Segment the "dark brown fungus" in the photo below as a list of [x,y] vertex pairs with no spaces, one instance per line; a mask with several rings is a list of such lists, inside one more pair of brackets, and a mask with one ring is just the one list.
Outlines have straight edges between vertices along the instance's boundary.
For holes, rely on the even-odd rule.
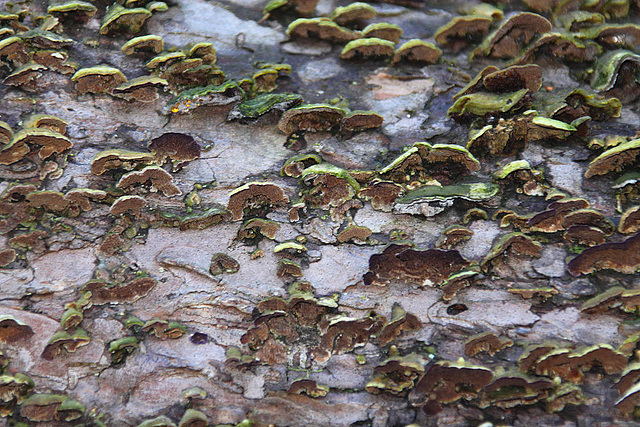
[[155,76],[141,76],[123,83],[112,89],[111,93],[113,96],[124,99],[128,101],[135,101],[147,103],[155,101],[159,97],[158,90],[164,88],[169,85],[168,81],[162,78]]
[[606,241],[606,234],[599,228],[593,226],[580,224],[578,225],[573,225],[567,228],[563,235],[563,239],[571,244],[575,244],[587,246],[594,246],[602,244]]
[[395,201],[403,192],[402,186],[391,181],[374,180],[359,191],[358,196],[366,200],[370,200],[372,208],[376,210],[380,210],[386,212],[391,212]]
[[445,45],[451,48],[455,53],[467,47],[471,43],[478,41],[486,36],[493,22],[491,18],[485,16],[473,15],[468,16],[459,16],[455,17],[445,25],[437,29],[434,35],[435,40],[438,44]]
[[299,18],[289,24],[286,31],[286,35],[292,38],[305,38],[318,39],[334,43],[345,43],[356,39],[360,36],[355,32],[341,26],[327,18]]
[[295,178],[299,178],[304,170],[308,167],[318,164],[322,163],[322,158],[315,154],[302,154],[291,157],[287,160],[281,169],[280,174],[283,176],[287,176]]
[[162,340],[181,338],[186,332],[186,328],[176,322],[170,322],[157,318],[153,318],[145,323],[142,327],[140,331],[151,334]]
[[547,233],[552,233],[563,230],[562,222],[565,216],[571,212],[582,209],[587,209],[590,205],[585,199],[579,198],[566,198],[553,202],[548,205],[548,209],[542,212],[536,214],[527,220],[526,225],[531,231]]
[[507,372],[496,377],[491,383],[484,387],[480,394],[478,406],[482,408],[493,407],[510,408],[522,405],[532,405],[548,396],[552,390],[556,385],[554,381],[544,378],[536,378],[516,373]]
[[623,395],[633,386],[640,381],[640,363],[635,362],[629,364],[622,372],[620,378],[614,386],[617,390],[620,395]]
[[53,421],[58,419],[58,409],[67,398],[66,396],[53,394],[41,393],[37,393],[31,395],[21,403],[20,408],[21,416],[32,422],[40,422]]
[[640,229],[640,206],[634,206],[627,209],[622,215],[618,227],[618,232],[622,234],[632,234],[637,233]]
[[47,248],[44,239],[50,236],[48,232],[41,230],[33,230],[35,231],[17,234],[10,238],[8,242],[10,247],[25,251],[32,251],[39,254],[45,252]]
[[393,282],[407,282],[422,286],[429,286],[440,285],[452,274],[457,272],[470,265],[470,262],[463,258],[457,250],[428,249],[424,250],[416,250],[397,244],[391,244],[381,254],[371,255],[369,262],[369,272],[364,275],[363,280],[366,285],[374,284],[383,285]]
[[302,267],[297,263],[293,261],[286,259],[281,259],[278,264],[277,271],[277,276],[281,278],[298,278],[303,276]]
[[237,261],[228,255],[221,253],[217,253],[212,256],[209,270],[212,275],[218,275],[223,273],[232,274],[239,272],[240,265]]
[[308,379],[298,379],[291,384],[288,390],[288,393],[299,394],[304,394],[308,396],[313,398],[324,397],[329,391],[329,387],[327,386],[317,384],[316,381]]
[[338,242],[342,243],[352,241],[366,242],[369,237],[373,233],[368,227],[353,225],[348,226],[337,235]]
[[579,311],[590,314],[597,314],[606,312],[614,306],[620,304],[621,296],[625,290],[622,286],[614,286],[599,294],[589,299],[583,303]]
[[372,111],[355,110],[348,113],[343,117],[340,123],[341,129],[348,132],[358,132],[370,129],[374,129],[380,127],[384,120],[382,116]]
[[590,274],[596,271],[606,269],[613,270],[625,274],[634,274],[640,267],[640,233],[639,233],[622,242],[617,243],[606,243],[586,249],[581,253],[570,261],[567,266],[568,271],[574,276],[578,276],[582,274]]
[[452,249],[456,246],[467,241],[472,237],[474,233],[469,228],[462,226],[457,225],[453,225],[443,230],[442,235],[437,242],[436,245],[437,248],[448,250]]
[[7,315],[0,315],[0,341],[6,344],[12,344],[18,341],[29,339],[34,333],[33,329],[29,326],[17,320],[13,316]]
[[422,328],[422,322],[414,315],[405,311],[398,303],[393,304],[390,322],[385,323],[377,338],[379,345],[386,345],[398,336],[404,331],[408,331],[417,330]]
[[326,363],[333,354],[343,354],[351,351],[355,348],[365,345],[368,341],[370,336],[378,334],[382,325],[383,319],[378,316],[370,316],[360,319],[356,319],[344,316],[337,316],[321,327],[323,333],[320,344],[312,350],[312,354],[315,360],[319,363]]
[[412,389],[425,370],[426,360],[421,356],[415,353],[411,353],[404,356],[393,355],[374,368],[374,376],[367,384],[365,388],[369,393],[378,394],[382,392],[386,392],[395,395],[405,395],[407,391]]
[[168,159],[178,164],[191,161],[200,157],[201,151],[200,147],[193,137],[184,133],[166,133],[152,140],[148,147],[154,154],[158,165],[163,165]]
[[629,388],[623,395],[615,404],[616,407],[621,414],[625,415],[629,415],[634,411],[636,407],[640,405],[640,383],[636,383],[636,384]]
[[227,209],[231,212],[233,221],[238,221],[242,219],[247,212],[245,211],[263,210],[267,208],[285,205],[289,202],[289,199],[278,185],[267,182],[253,182],[244,185],[233,191],[230,195]]
[[513,341],[506,339],[502,339],[493,333],[487,332],[471,336],[465,343],[465,355],[468,357],[473,357],[482,352],[486,352],[491,356],[505,348],[513,346]]
[[30,62],[21,66],[5,77],[2,83],[8,86],[13,86],[31,92],[38,90],[37,81],[42,75],[42,71],[46,69],[46,67],[40,64],[34,62]]
[[126,283],[116,284],[110,284],[102,280],[91,280],[81,287],[81,291],[86,292],[91,292],[91,300],[93,305],[100,305],[120,303],[132,303],[145,296],[155,287],[157,281],[150,277],[141,277],[132,280]]
[[91,172],[96,175],[101,175],[109,170],[116,169],[123,169],[129,171],[134,169],[140,165],[148,165],[154,163],[154,155],[151,153],[146,153],[115,149],[100,151],[94,158],[91,165]]
[[64,198],[64,194],[56,191],[43,190],[39,190],[29,193],[26,197],[26,199],[32,207],[46,209],[55,212],[62,212],[68,207],[69,201]]
[[494,71],[485,75],[482,80],[484,87],[491,92],[513,92],[524,88],[528,89],[531,93],[537,92],[540,88],[542,84],[542,69],[537,65],[531,64],[529,65],[516,65],[500,70]]
[[0,249],[0,268],[4,268],[8,266],[14,261],[15,261],[17,255],[14,249],[8,248],[4,249]]
[[148,203],[142,197],[135,195],[129,195],[127,196],[122,196],[116,199],[111,206],[109,212],[111,215],[118,216],[124,214],[135,216],[139,215],[141,211]]
[[587,179],[597,175],[605,175],[612,172],[621,172],[627,167],[637,162],[640,155],[640,139],[634,139],[616,146],[604,152],[590,162],[589,166],[584,175]]
[[440,288],[442,291],[442,301],[449,302],[456,296],[457,292],[472,285],[473,281],[479,274],[478,268],[471,268],[462,270],[449,276],[442,284]]
[[288,135],[298,132],[305,131],[313,132],[328,131],[335,127],[339,126],[340,122],[346,114],[345,110],[333,106],[322,104],[309,104],[287,110],[282,116],[278,124],[278,128],[284,133]]
[[424,40],[416,39],[411,39],[397,48],[393,56],[391,63],[393,65],[405,63],[422,64],[434,64],[438,62],[443,52],[433,44]]
[[391,41],[373,37],[371,38],[364,38],[351,41],[345,46],[340,54],[340,59],[381,59],[392,58],[395,53],[395,43]]
[[570,212],[565,215],[561,223],[562,227],[566,229],[574,225],[588,225],[596,227],[603,231],[606,235],[610,235],[614,232],[615,228],[612,222],[599,211],[592,209],[579,209]]
[[29,54],[24,42],[20,36],[13,36],[0,40],[0,57],[6,58],[9,61],[15,66],[19,66],[28,62],[29,58]]
[[541,244],[534,240],[529,236],[518,232],[514,232],[509,234],[501,236],[494,244],[490,252],[485,257],[481,263],[481,266],[484,271],[490,270],[497,263],[504,262],[505,258],[512,256],[518,256],[533,257],[537,258],[541,256]]
[[580,387],[573,384],[563,383],[553,391],[550,396],[545,399],[546,405],[546,412],[551,413],[562,411],[567,405],[580,405],[585,402],[585,398]]
[[100,94],[105,93],[109,93],[121,84],[128,81],[121,71],[115,68],[106,66],[96,66],[89,68],[84,68],[79,70],[73,75],[71,79],[76,85],[76,89],[80,94],[91,93]]
[[35,114],[30,116],[30,117],[23,121],[23,128],[43,128],[61,134],[65,136],[68,123],[64,120],[55,116],[42,114]]
[[91,340],[84,330],[77,328],[72,334],[66,331],[59,331],[52,336],[42,353],[41,357],[47,360],[52,360],[63,352],[73,353],[81,347],[88,345]]
[[141,170],[129,172],[123,175],[115,186],[118,188],[127,191],[131,191],[133,187],[144,186],[149,186],[149,191],[154,192],[161,191],[166,197],[171,197],[183,194],[180,190],[173,182],[173,177],[167,172],[158,166],[147,166]]
[[14,135],[12,144],[25,144],[41,146],[39,152],[39,156],[41,159],[45,159],[56,153],[61,153],[73,147],[73,143],[65,136],[57,132],[55,132],[45,128],[25,128]]

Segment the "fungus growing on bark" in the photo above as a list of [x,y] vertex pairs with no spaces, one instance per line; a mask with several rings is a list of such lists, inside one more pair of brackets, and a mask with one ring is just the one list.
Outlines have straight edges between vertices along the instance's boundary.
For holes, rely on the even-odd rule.
[[298,278],[303,276],[303,271],[301,266],[297,263],[293,261],[286,259],[282,259],[278,262],[277,271],[277,277],[288,279],[289,278]]
[[75,327],[79,326],[83,319],[83,312],[74,307],[70,307],[64,312],[61,318],[60,323],[64,330],[68,330]]
[[640,233],[639,233],[622,242],[606,243],[596,246],[588,248],[570,261],[567,266],[568,271],[574,276],[578,276],[582,274],[590,274],[596,271],[606,269],[613,270],[625,274],[634,274],[640,267]]
[[366,242],[369,237],[371,236],[372,232],[368,227],[355,225],[348,226],[337,235],[338,242],[342,243],[352,241]]
[[391,244],[380,254],[371,255],[369,262],[369,271],[364,275],[363,280],[366,285],[374,284],[383,285],[393,282],[404,282],[411,283],[421,286],[429,286],[440,285],[452,274],[458,272],[471,264],[455,250],[445,250],[437,249],[415,250],[403,245]]
[[634,206],[627,209],[622,215],[618,227],[618,232],[622,234],[632,234],[637,233],[640,229],[640,206]]
[[563,228],[568,229],[575,225],[586,225],[596,227],[603,231],[607,235],[611,235],[615,229],[614,224],[605,216],[599,211],[592,209],[579,209],[567,213],[562,220],[561,225]]
[[628,415],[634,412],[635,408],[640,405],[640,383],[636,383],[636,384],[626,390],[626,391],[621,397],[615,404],[615,405],[619,412],[623,415]]
[[315,361],[319,363],[326,363],[333,354],[343,354],[352,351],[354,348],[363,346],[368,342],[369,337],[378,334],[382,325],[382,320],[379,316],[373,315],[358,319],[339,315],[320,325],[320,329],[323,334],[319,345],[312,350],[312,355]]
[[65,135],[68,124],[65,120],[52,115],[40,114],[34,114],[27,119],[23,121],[23,128],[38,128],[47,129],[50,131],[55,132],[59,134]]
[[165,79],[154,76],[142,76],[123,83],[112,89],[111,94],[116,97],[124,99],[128,101],[149,102],[155,101],[158,97],[158,90],[166,87],[169,83]]
[[445,186],[427,185],[406,193],[395,201],[393,211],[397,213],[404,213],[416,215],[433,216],[442,212],[447,208],[453,206],[455,200],[459,199],[474,202],[484,202],[489,200],[498,194],[500,188],[496,185],[491,183],[471,183]]
[[29,58],[29,54],[24,42],[20,36],[13,36],[0,40],[0,57],[5,58],[15,66],[17,67],[28,62]]
[[197,87],[181,92],[168,103],[162,110],[163,114],[175,113],[178,114],[185,114],[198,107],[205,106],[223,106],[235,103],[241,101],[244,96],[244,91],[239,87],[237,82],[231,80],[219,85],[211,85],[203,87]]
[[400,46],[396,50],[391,61],[392,66],[402,63],[429,64],[434,64],[438,62],[442,54],[441,50],[431,43],[418,39],[411,39]]
[[625,289],[620,286],[614,286],[599,294],[589,299],[583,303],[579,311],[590,314],[598,314],[606,312],[615,305],[620,304],[620,298]]
[[290,135],[294,133],[307,131],[312,132],[328,131],[339,125],[346,113],[344,109],[324,104],[309,104],[287,110],[282,116],[278,124],[278,128],[285,134]]
[[154,318],[144,323],[140,331],[153,335],[162,340],[173,339],[178,339],[186,333],[186,327],[183,326],[176,322],[170,322],[156,318]]
[[397,25],[388,23],[381,22],[367,25],[362,31],[362,38],[377,38],[390,41],[396,44],[398,43],[403,34],[403,30]]
[[396,395],[403,395],[413,388],[416,382],[424,372],[426,361],[422,356],[415,353],[411,353],[404,356],[393,355],[374,368],[373,378],[366,384],[365,388],[369,393],[376,394],[384,392]]
[[[5,373],[0,376],[0,414],[4,417],[11,415],[14,412],[16,405],[20,404],[29,393],[34,386],[34,382],[27,376],[19,372],[14,374]],[[4,361],[8,364],[8,359]]]
[[385,323],[377,337],[379,345],[384,346],[400,335],[404,331],[408,331],[417,330],[422,328],[422,322],[414,315],[405,311],[398,303],[394,303],[392,307],[391,317],[389,321]]
[[127,336],[122,338],[112,341],[108,344],[108,350],[111,356],[111,361],[112,365],[116,366],[126,362],[126,358],[131,354],[139,347],[138,343],[138,339],[134,336]]
[[5,123],[7,122],[0,121],[0,146],[4,146],[9,143],[12,139],[14,134],[12,129],[9,124]]
[[279,224],[270,220],[259,218],[252,218],[254,219],[247,220],[238,231],[237,238],[241,240],[248,239],[250,240],[260,236],[273,240],[275,238],[275,234],[280,228]]
[[244,185],[234,190],[230,195],[227,209],[231,212],[233,221],[239,221],[248,213],[258,210],[264,210],[271,207],[275,207],[285,205],[289,202],[289,198],[285,195],[283,190],[278,185],[267,182],[253,182]]
[[211,274],[216,275],[223,274],[221,273],[233,274],[239,272],[240,265],[237,261],[228,255],[221,253],[217,253],[212,256],[209,270]]
[[602,244],[606,241],[607,234],[599,228],[589,225],[573,225],[567,228],[563,235],[563,239],[572,244],[587,246],[594,246]]
[[14,261],[16,260],[17,255],[14,249],[8,248],[0,250],[0,268],[4,268],[8,266]]
[[474,278],[480,274],[478,268],[473,266],[470,268],[464,269],[456,273],[452,273],[449,277],[445,279],[440,287],[442,291],[442,301],[449,302],[456,296],[457,292],[472,285]]
[[292,157],[287,160],[283,166],[280,171],[280,176],[287,176],[295,178],[299,178],[304,170],[308,167],[318,164],[322,163],[322,159],[319,155],[313,154],[301,154]]
[[194,160],[200,157],[201,151],[200,147],[193,137],[186,134],[169,132],[153,139],[147,148],[154,154],[156,163],[161,166],[168,160],[172,161],[178,166],[190,161]]
[[187,409],[185,412],[178,425],[178,427],[208,427],[209,423],[208,417],[202,412],[198,410],[192,409]]
[[436,247],[442,249],[452,249],[456,246],[467,241],[472,237],[474,233],[469,228],[462,226],[457,225],[453,225],[443,230],[442,235],[436,243]]
[[324,385],[319,385],[313,380],[303,378],[295,381],[291,384],[287,392],[294,394],[304,394],[310,397],[315,398],[322,397],[326,396],[329,391],[329,387]]
[[30,147],[22,140],[16,140],[14,137],[11,141],[0,148],[0,165],[10,165],[15,163],[23,159],[30,151]]
[[95,279],[89,281],[81,287],[81,292],[91,292],[91,301],[93,305],[100,305],[120,303],[132,303],[147,295],[156,285],[157,281],[150,277],[140,277],[124,283],[110,284],[103,280]]
[[317,39],[327,41],[331,43],[345,43],[359,38],[359,34],[352,31],[339,25],[335,22],[327,18],[299,18],[289,24],[286,31],[286,35],[291,38],[302,38]]
[[523,375],[519,373],[507,372],[495,376],[494,380],[483,388],[479,396],[478,405],[481,408],[493,407],[508,408],[516,407],[522,405],[532,405],[541,400],[547,398],[552,390],[556,385],[553,381],[545,378],[535,378]]
[[569,123],[581,117],[588,116],[597,121],[605,121],[614,118],[620,117],[622,105],[619,99],[612,97],[608,98],[591,93],[583,89],[579,88],[573,90],[566,95],[560,103],[551,103],[547,109],[550,117],[559,120]]
[[346,44],[340,54],[340,59],[382,59],[393,58],[395,51],[395,43],[391,41],[385,40],[378,38],[373,37],[361,39],[353,40]]
[[130,55],[142,52],[149,52],[158,54],[164,50],[164,42],[162,37],[154,35],[145,35],[132,38],[123,45],[121,49],[122,53],[126,55]]
[[73,147],[73,143],[65,136],[59,133],[43,128],[25,128],[15,134],[11,144],[20,145],[34,145],[41,146],[39,152],[39,156],[41,159],[45,159],[56,153],[61,153]]
[[367,3],[359,2],[355,2],[346,6],[336,7],[331,14],[330,18],[339,25],[341,26],[364,21],[375,18],[377,13],[375,8]]
[[370,201],[373,209],[391,213],[394,201],[402,194],[403,190],[402,186],[390,181],[374,180],[367,185],[368,186],[361,189],[358,194],[358,197],[363,198]]
[[119,216],[125,214],[129,215],[136,216],[140,215],[141,211],[148,203],[142,197],[135,195],[129,195],[127,196],[122,196],[116,199],[112,204],[109,211],[110,215]]
[[348,113],[343,117],[340,123],[340,129],[350,132],[358,132],[370,129],[374,129],[380,127],[384,120],[382,116],[372,111],[355,110]]
[[145,64],[146,68],[150,71],[157,71],[159,72],[167,69],[173,64],[179,63],[187,59],[186,53],[182,51],[174,51],[170,52],[164,52],[154,57]]
[[327,163],[313,165],[303,170],[301,178],[311,188],[304,193],[303,199],[308,206],[324,209],[340,207],[350,200],[357,194],[360,189],[359,185],[348,171]]
[[492,72],[487,73],[483,76],[482,81],[484,88],[490,92],[512,92],[526,88],[532,93],[538,92],[542,84],[542,71],[541,67],[535,64],[528,65],[514,65],[501,70],[497,70]]
[[467,357],[473,357],[480,353],[487,352],[490,356],[494,356],[498,352],[513,345],[513,341],[506,339],[502,339],[494,333],[486,332],[485,333],[477,334],[468,338],[465,344],[464,350]]
[[18,341],[29,339],[34,333],[33,329],[29,326],[9,315],[0,315],[0,341],[6,344],[13,344]]
[[73,75],[71,79],[76,85],[76,89],[80,94],[91,93],[99,94],[104,93],[110,93],[115,88],[128,80],[119,69],[107,66],[93,66],[95,67],[83,68],[79,70]]
[[611,24],[609,23],[581,30],[581,34],[585,37],[591,39],[608,49],[635,49],[640,43],[640,26],[633,24]]
[[623,395],[631,388],[640,380],[640,363],[635,362],[630,364],[622,371],[620,379],[617,382],[613,387],[616,388],[619,394]]
[[32,207],[46,209],[55,212],[63,212],[68,206],[69,202],[64,199],[64,194],[56,191],[43,190],[39,190],[29,193],[26,197],[26,199]]
[[62,353],[65,350],[70,353],[74,353],[78,349],[89,344],[90,339],[84,330],[77,328],[72,334],[66,331],[60,331],[55,333],[50,339],[43,351],[41,357],[47,360],[51,360]]
[[192,229],[202,230],[229,218],[229,213],[222,205],[215,205],[201,213],[197,213],[186,216],[180,220],[179,227],[181,231]]
[[470,44],[478,41],[486,36],[493,21],[490,17],[474,15],[468,16],[457,16],[452,19],[446,24],[437,29],[434,35],[435,40],[438,44],[445,45],[451,48],[454,52],[458,52],[466,47]]
[[106,9],[99,32],[101,34],[111,36],[121,33],[130,34],[134,34],[139,33],[146,20],[153,15],[149,10],[140,7],[128,9],[118,3],[114,3]]
[[591,81],[591,85],[594,90],[601,92],[606,91],[607,96],[614,96],[619,99],[624,103],[632,102],[640,96],[640,85],[635,78],[638,67],[640,67],[640,56],[630,51],[621,49],[608,52],[598,58],[595,65]]
[[495,31],[487,37],[477,49],[472,52],[471,57],[480,56],[486,56],[492,58],[515,58],[520,52],[533,38],[537,34],[544,34],[548,32],[552,29],[552,24],[545,18],[536,14],[527,12],[523,12],[511,17],[506,21]]
[[76,18],[76,17],[86,19],[94,16],[98,9],[91,3],[79,0],[51,0],[47,9],[47,13],[53,15],[61,17]]
[[495,242],[490,252],[484,258],[481,263],[481,267],[485,272],[497,267],[497,263],[505,263],[509,257],[514,256],[520,257],[520,256],[537,258],[541,256],[541,244],[534,240],[529,236],[519,232],[514,232],[502,236]]
[[622,371],[627,364],[627,358],[623,354],[619,353],[610,346],[605,344],[601,344],[586,348],[581,351],[572,352],[567,349],[555,349],[540,357],[534,363],[533,368],[537,375],[551,376],[553,377],[557,376],[561,378],[576,383],[581,383],[584,379],[584,373],[596,366],[600,366],[608,374],[610,374]]
[[548,209],[539,213],[535,214],[527,220],[526,227],[532,231],[546,233],[552,233],[563,230],[562,223],[565,216],[569,213],[576,210],[589,208],[589,204],[585,199],[579,198],[566,198],[555,201],[548,205]]
[[496,93],[491,93],[481,92],[464,95],[457,99],[452,107],[449,108],[447,115],[457,121],[464,121],[471,117],[478,116],[484,116],[488,114],[498,115],[515,112],[528,104],[530,98],[528,89],[522,89],[514,92]]
[[30,62],[19,67],[6,77],[4,79],[2,83],[6,85],[18,87],[26,91],[33,91],[37,90],[37,79],[43,74],[40,72],[46,69],[46,67],[40,64],[34,62]]
[[155,158],[152,153],[147,153],[116,149],[110,149],[99,152],[94,158],[91,164],[91,172],[96,175],[101,175],[109,170],[116,169],[123,169],[127,171],[130,171],[142,165],[148,165],[153,163]]
[[620,172],[629,166],[637,163],[640,153],[640,139],[633,139],[616,146],[604,152],[590,162],[589,166],[584,175],[587,179],[597,175],[605,175],[612,172]]
[[35,422],[40,422],[53,421],[58,419],[58,409],[64,401],[68,399],[66,396],[54,394],[42,393],[37,393],[30,396],[23,401],[20,406],[20,415],[30,421]]
[[270,112],[277,112],[282,113],[287,110],[297,106],[303,102],[303,99],[300,95],[291,93],[267,93],[259,95],[252,99],[248,99],[235,106],[228,114],[227,120],[255,119]]
[[183,194],[180,190],[173,182],[173,177],[168,173],[158,166],[147,166],[141,170],[129,172],[123,175],[115,186],[125,191],[131,191],[133,187],[142,186],[149,186],[149,191],[154,192],[162,192],[165,196],[170,197]]

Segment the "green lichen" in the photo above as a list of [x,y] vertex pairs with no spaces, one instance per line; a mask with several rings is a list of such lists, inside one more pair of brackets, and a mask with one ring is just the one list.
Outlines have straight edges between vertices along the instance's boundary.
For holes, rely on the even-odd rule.
[[605,91],[611,89],[615,84],[617,80],[619,70],[623,63],[628,61],[634,63],[636,68],[640,67],[640,55],[639,55],[627,50],[615,50],[606,53],[598,58],[595,65],[591,85],[594,90],[601,91]]
[[197,87],[183,91],[170,101],[162,110],[163,114],[175,113],[178,114],[185,114],[198,107],[207,105],[218,106],[226,105],[240,101],[244,98],[244,92],[235,81],[228,81],[220,85],[211,85],[203,87]]
[[487,93],[481,92],[464,95],[457,99],[453,106],[448,110],[447,117],[469,114],[477,116],[483,116],[487,114],[505,113],[520,105],[529,91],[526,89],[522,89],[516,92],[506,93]]
[[139,32],[147,19],[151,17],[152,13],[148,10],[144,8],[137,8],[129,9],[125,8],[118,3],[114,3],[107,8],[100,28],[99,33],[103,35],[112,35],[116,33],[124,33],[135,34]]
[[234,107],[228,114],[227,120],[250,119],[254,119],[271,111],[283,112],[302,103],[303,99],[300,95],[291,93],[269,93],[259,95],[252,99],[246,100]]

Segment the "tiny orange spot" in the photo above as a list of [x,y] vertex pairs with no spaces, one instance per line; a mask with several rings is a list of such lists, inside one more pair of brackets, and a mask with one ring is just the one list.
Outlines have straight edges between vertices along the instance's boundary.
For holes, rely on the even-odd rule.
[[546,85],[545,90],[550,91],[551,91],[555,88],[552,86],[547,86]]

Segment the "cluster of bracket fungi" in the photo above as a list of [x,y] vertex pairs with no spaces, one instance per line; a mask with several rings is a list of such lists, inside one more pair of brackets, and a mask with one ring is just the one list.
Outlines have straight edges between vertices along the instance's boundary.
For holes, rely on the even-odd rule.
[[[0,177],[13,181],[0,195],[0,232],[7,237],[7,247],[0,249],[0,269],[24,268],[32,256],[68,247],[74,239],[88,244],[97,236],[81,222],[108,217],[109,227],[101,230],[97,276],[77,290],[77,300],[66,305],[57,331],[39,356],[50,361],[81,350],[92,338],[81,326],[85,315],[108,304],[130,304],[146,296],[157,283],[148,273],[120,263],[119,255],[143,241],[149,228],[205,229],[223,223],[238,223],[237,241],[253,247],[252,258],[261,258],[260,240],[274,239],[283,217],[294,224],[318,217],[337,223],[331,244],[385,246],[369,259],[369,270],[361,278],[365,286],[437,287],[453,315],[467,308],[455,298],[467,287],[507,286],[510,292],[541,306],[555,299],[559,291],[547,280],[529,280],[530,259],[539,258],[546,245],[557,244],[576,254],[566,265],[569,275],[608,277],[619,283],[581,303],[580,315],[596,315],[613,311],[631,318],[640,312],[640,292],[630,285],[640,266],[640,140],[616,135],[591,139],[589,126],[620,117],[622,107],[640,98],[639,65],[640,26],[607,22],[638,11],[629,1],[522,1],[530,11],[506,15],[492,4],[474,4],[434,33],[434,43],[416,38],[397,47],[403,31],[397,24],[364,24],[378,14],[373,6],[362,2],[336,8],[329,17],[314,17],[315,0],[275,0],[265,7],[265,19],[291,19],[285,32],[293,39],[315,39],[344,45],[340,58],[387,61],[393,65],[438,63],[442,55],[468,50],[472,61],[489,58],[508,61],[502,69],[489,64],[452,98],[448,116],[470,130],[467,144],[416,142],[375,170],[348,170],[324,161],[320,154],[300,151],[285,162],[275,180],[248,182],[231,192],[226,206],[203,201],[195,187],[185,196],[173,176],[201,155],[201,145],[190,135],[166,132],[149,141],[148,151],[101,150],[92,161],[93,187],[45,190],[46,183],[62,176],[74,146],[65,120],[51,115],[33,114],[14,126],[0,121]],[[630,334],[618,349],[604,343],[578,349],[566,342],[523,343],[490,331],[469,335],[463,351],[468,360],[440,360],[436,348],[407,343],[423,321],[396,303],[388,317],[374,311],[363,317],[351,317],[336,296],[316,296],[313,285],[303,278],[309,264],[318,261],[307,247],[316,243],[303,235],[276,245],[278,275],[290,296],[259,301],[252,324],[236,347],[228,347],[226,366],[237,371],[277,364],[306,372],[324,368],[332,357],[374,345],[381,355],[365,388],[369,393],[399,396],[431,415],[456,402],[481,409],[541,406],[550,414],[586,402],[582,385],[591,375],[615,378],[619,399],[614,403],[622,417],[637,415],[640,404],[640,334]],[[162,114],[188,114],[200,107],[225,107],[228,120],[249,122],[268,113],[277,118],[277,128],[287,136],[287,147],[301,151],[306,132],[331,132],[343,137],[382,126],[382,116],[371,111],[349,110],[333,104],[305,104],[301,95],[277,92],[277,79],[292,72],[288,64],[258,63],[252,76],[230,80],[217,65],[214,44],[202,43],[165,50],[163,39],[153,35],[136,36],[151,15],[168,9],[166,3],[130,0],[107,7],[98,34],[125,38],[121,54],[145,57],[148,74],[129,80],[118,68],[100,64],[79,68],[66,51],[76,41],[64,35],[67,25],[80,25],[99,11],[91,2],[52,0],[43,16],[31,16],[17,5],[0,14],[0,49],[5,85],[30,93],[39,92],[45,71],[69,77],[79,95],[112,96],[130,102],[154,102],[171,94]],[[589,180],[615,179],[612,188],[620,216],[608,217],[585,198],[571,197],[548,184],[542,171],[517,157],[531,144],[583,144],[594,153],[583,175]],[[11,369],[11,358],[0,353],[0,415],[18,423],[58,421],[86,425],[107,425],[79,401],[62,394],[39,391],[29,376]],[[445,228],[435,248],[418,248],[400,232],[383,235],[357,223],[357,212],[368,203],[374,211],[430,218],[452,209],[462,213],[462,223]],[[108,343],[112,367],[121,366],[145,339],[177,339],[190,327],[165,319],[121,318],[127,334]],[[539,58],[571,63],[580,69],[591,90],[542,91],[542,68],[534,63]],[[482,260],[468,260],[457,250],[473,237],[473,221],[494,221],[504,230]],[[20,316],[0,313],[0,342],[11,350],[28,342],[35,332]],[[194,387],[184,391],[184,410],[179,426],[208,425],[201,402],[207,393]],[[306,378],[293,382],[287,392],[322,399],[331,388]],[[212,277],[236,273],[242,266],[228,254],[216,253],[207,273]],[[510,197],[533,198],[537,209],[524,213],[502,207]],[[493,357],[506,349],[521,349],[516,363]],[[140,426],[176,425],[165,415],[142,422]],[[190,330],[192,343],[208,337]],[[356,355],[359,364],[369,363],[363,354]]]

